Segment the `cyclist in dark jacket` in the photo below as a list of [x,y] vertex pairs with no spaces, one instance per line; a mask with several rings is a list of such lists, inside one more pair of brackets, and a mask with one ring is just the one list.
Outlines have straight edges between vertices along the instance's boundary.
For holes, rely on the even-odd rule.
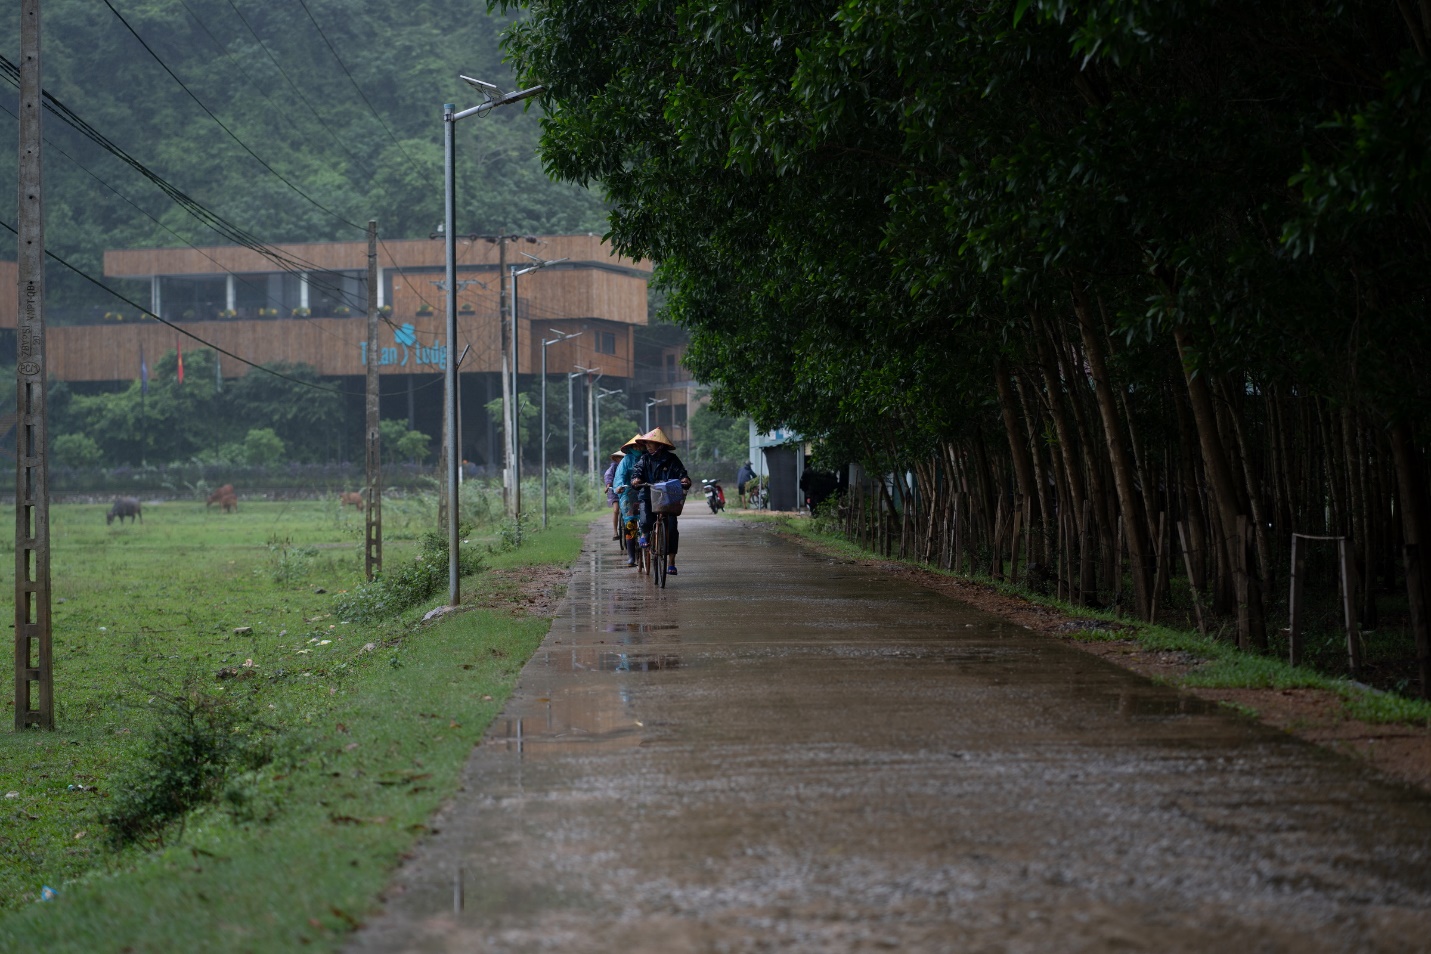
[[[681,460],[672,451],[675,445],[667,439],[660,427],[641,437],[639,444],[647,451],[635,464],[631,476],[631,486],[636,487],[665,480],[679,480],[683,488],[690,489],[691,480]],[[677,575],[674,559],[678,551],[679,541],[678,518],[672,514],[664,514],[668,538],[667,573]],[[656,515],[649,510],[649,505],[643,504],[641,526],[643,534],[650,534]]]

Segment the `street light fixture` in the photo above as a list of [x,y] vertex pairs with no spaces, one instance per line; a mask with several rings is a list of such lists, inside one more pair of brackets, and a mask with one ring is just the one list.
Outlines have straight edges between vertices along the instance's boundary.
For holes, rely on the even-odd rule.
[[669,399],[665,398],[649,398],[645,405],[645,433],[649,433],[651,429],[650,424],[650,411],[651,407],[660,404],[667,403]]
[[[575,366],[576,370],[583,373],[589,377],[588,383],[587,443],[588,467],[592,480],[595,480],[595,439],[592,430],[594,411],[594,396],[597,385],[603,374],[600,368],[585,368],[581,366]],[[596,376],[590,379],[590,374]]]
[[[551,345],[580,336],[582,332],[566,334],[553,329],[547,330],[556,337],[549,339],[542,339],[541,368],[541,470],[542,492],[542,523],[544,530],[548,524],[547,499],[547,418],[546,405],[547,383],[547,348]],[[568,389],[570,393],[570,381]]]
[[444,137],[444,212],[443,235],[445,255],[446,343],[444,386],[445,412],[447,423],[447,525],[449,568],[449,606],[460,604],[459,537],[458,529],[460,442],[457,425],[459,402],[456,356],[457,324],[455,155],[455,130],[457,121],[472,115],[484,115],[496,106],[519,102],[544,91],[546,87],[540,85],[512,93],[506,93],[495,85],[458,74],[459,78],[483,92],[484,100],[480,105],[459,111],[453,103],[443,105]]

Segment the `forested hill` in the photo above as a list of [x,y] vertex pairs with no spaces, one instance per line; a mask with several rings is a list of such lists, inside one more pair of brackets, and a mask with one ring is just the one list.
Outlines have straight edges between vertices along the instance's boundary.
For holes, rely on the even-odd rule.
[[[360,226],[375,217],[385,237],[425,237],[442,218],[442,103],[475,104],[479,96],[455,78],[458,70],[510,87],[498,43],[511,18],[488,15],[482,3],[454,0],[45,0],[42,14],[44,83],[48,92],[124,151],[203,204],[266,242],[361,239]],[[45,115],[47,242],[51,250],[98,275],[104,248],[225,242],[136,171],[53,115]],[[605,230],[600,195],[546,178],[537,155],[538,111],[509,107],[458,125],[459,229],[466,231],[580,232]],[[0,186],[6,193],[4,220],[13,226],[17,131],[14,86],[0,84],[0,128],[12,147],[0,151]],[[49,269],[51,291],[59,299],[94,295],[57,268]],[[18,61],[18,9],[9,11],[3,54]],[[0,257],[14,258],[13,235],[0,228]]]

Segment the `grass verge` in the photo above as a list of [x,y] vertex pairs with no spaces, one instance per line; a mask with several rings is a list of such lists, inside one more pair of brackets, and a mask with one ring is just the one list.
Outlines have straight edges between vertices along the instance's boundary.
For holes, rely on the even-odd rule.
[[[521,667],[548,630],[550,621],[498,600],[423,624],[420,616],[444,595],[390,619],[361,624],[334,616],[334,603],[360,579],[359,518],[334,514],[331,504],[246,504],[240,521],[179,504],[146,510],[144,526],[105,528],[102,506],[57,506],[54,515],[58,732],[8,733],[0,742],[0,949],[65,951],[193,949],[233,951],[332,949],[373,907],[392,870],[454,787],[468,753],[506,698]],[[100,810],[114,802],[113,784],[131,774],[174,688],[193,684],[212,696],[238,701],[267,728],[271,750],[257,767],[240,761],[223,781],[223,794],[130,848],[105,849]],[[548,532],[527,533],[521,549],[504,548],[498,534],[471,539],[491,570],[570,565],[593,515],[554,518]],[[389,538],[387,563],[412,558],[416,542]],[[482,592],[482,574],[464,580],[464,593]],[[36,901],[46,884],[58,891],[54,901]]]

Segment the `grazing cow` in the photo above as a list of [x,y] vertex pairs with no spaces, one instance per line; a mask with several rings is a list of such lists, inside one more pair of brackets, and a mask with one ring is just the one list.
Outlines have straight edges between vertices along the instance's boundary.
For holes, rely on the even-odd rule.
[[236,494],[230,492],[217,501],[221,506],[224,513],[236,512],[238,508],[238,502]]
[[225,484],[214,491],[207,497],[206,508],[216,503],[222,503],[224,497],[229,496],[235,496],[235,491],[233,485],[229,484]]
[[110,510],[106,516],[106,524],[110,525],[117,516],[121,519],[121,525],[127,516],[132,521],[137,520],[143,523],[141,502],[136,498],[130,497],[117,497],[114,501]]
[[363,511],[365,506],[365,502],[361,492],[341,492],[339,496],[340,507],[350,505],[359,511]]

